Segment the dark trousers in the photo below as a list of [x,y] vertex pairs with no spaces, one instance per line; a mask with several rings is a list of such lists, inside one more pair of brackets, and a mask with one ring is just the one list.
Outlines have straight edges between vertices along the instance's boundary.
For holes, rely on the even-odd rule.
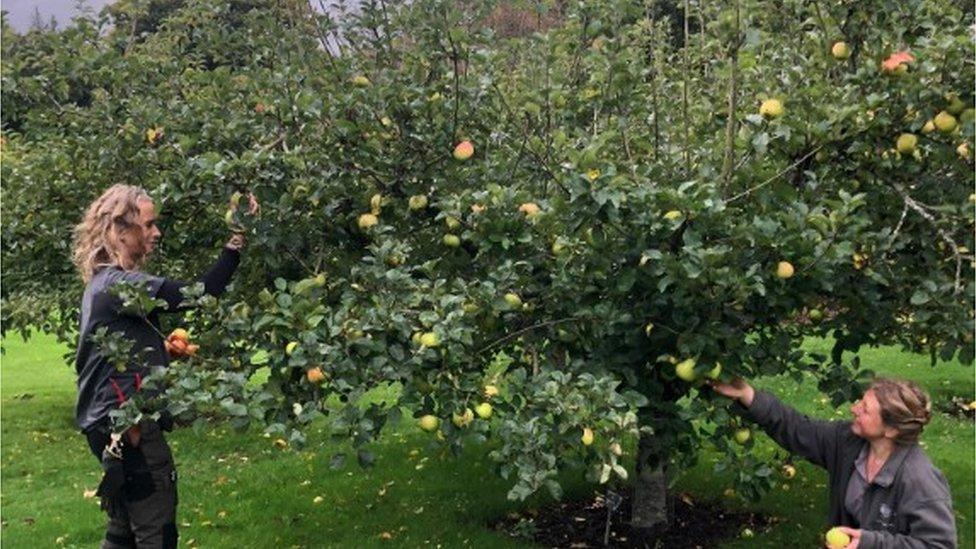
[[[123,466],[125,477],[121,498],[108,507],[108,523],[102,549],[136,548],[141,549],[168,549],[177,547],[178,534],[175,519],[178,500],[176,487],[177,479],[171,450],[166,442],[162,431],[155,422],[147,421],[140,424],[141,438],[138,448],[123,444]],[[92,453],[101,461],[103,449],[110,443],[108,426],[99,426],[85,432]]]

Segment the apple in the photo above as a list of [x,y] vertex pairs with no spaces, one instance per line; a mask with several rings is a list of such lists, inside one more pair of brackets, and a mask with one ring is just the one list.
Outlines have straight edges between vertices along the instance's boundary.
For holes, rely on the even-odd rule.
[[933,132],[936,128],[933,120],[929,119],[923,126],[921,130],[923,134],[927,134]]
[[507,293],[504,295],[504,299],[509,308],[516,309],[522,306],[522,300],[517,294],[513,293]]
[[738,443],[743,445],[747,443],[751,437],[751,429],[744,427],[736,429],[734,433],[734,440]]
[[359,216],[358,221],[358,225],[360,229],[365,231],[378,224],[378,219],[376,215],[370,213],[366,213]]
[[445,217],[445,221],[447,228],[451,231],[457,230],[461,226],[461,222],[456,217],[450,216]]
[[617,456],[622,456],[623,452],[622,446],[617,442],[613,442],[608,447],[611,453]]
[[445,234],[442,240],[444,244],[449,247],[455,248],[459,246],[461,242],[459,236],[452,234]]
[[475,412],[479,418],[487,420],[492,416],[493,409],[490,403],[484,402],[475,407]]
[[592,445],[595,436],[593,431],[589,428],[584,428],[581,437],[581,441],[584,446],[588,446]]
[[285,348],[285,352],[287,356],[291,356],[299,345],[299,343],[295,341],[292,341],[287,344]]
[[954,116],[946,111],[941,111],[934,119],[934,126],[942,133],[951,133],[957,126],[957,121]]
[[439,346],[440,342],[439,337],[436,333],[432,332],[425,332],[419,337],[419,341],[422,346],[432,348]]
[[473,144],[469,141],[466,140],[461,142],[456,145],[453,151],[453,155],[455,159],[460,161],[464,161],[468,159],[473,155],[474,151]]
[[320,367],[316,367],[307,371],[306,374],[308,381],[314,384],[320,384],[325,381],[326,377],[324,373]]
[[437,430],[439,426],[440,420],[435,416],[427,414],[419,418],[418,423],[419,427],[423,430],[427,432],[433,432]]
[[808,317],[810,321],[816,323],[822,320],[823,314],[821,310],[815,308],[808,311]]
[[795,467],[790,464],[784,464],[781,469],[783,476],[788,479],[792,479],[795,477],[797,472]]
[[414,195],[409,198],[408,204],[410,210],[415,211],[423,209],[427,207],[428,203],[428,198],[424,195]]
[[850,536],[839,529],[838,527],[833,527],[825,534],[825,540],[828,546],[832,549],[842,549],[850,544],[851,540]]
[[834,43],[831,49],[831,53],[834,58],[840,60],[845,60],[849,58],[851,54],[850,49],[846,43],[847,42],[841,41]]
[[683,215],[681,211],[675,210],[671,210],[664,214],[664,218],[670,221],[674,221],[680,219]]
[[917,138],[914,134],[908,133],[903,133],[897,138],[896,147],[897,151],[902,154],[911,154],[916,151]]
[[487,398],[491,398],[499,394],[499,390],[497,386],[488,384],[484,386],[484,393]]
[[675,374],[681,379],[688,382],[693,382],[696,378],[695,368],[696,364],[696,359],[690,358],[678,363],[675,367]]
[[782,103],[779,99],[771,98],[762,102],[759,112],[762,116],[768,119],[773,119],[778,118],[784,114],[784,107]]
[[146,139],[148,143],[152,145],[156,143],[163,133],[162,128],[150,128],[146,130]]
[[551,250],[554,256],[562,256],[566,250],[566,246],[558,240],[551,245]]
[[790,278],[795,274],[795,270],[792,264],[787,261],[780,261],[777,265],[776,275],[781,279],[786,279]]
[[352,78],[352,83],[357,87],[367,87],[371,85],[370,80],[365,76],[361,75],[357,75]]
[[705,375],[710,379],[717,380],[721,374],[722,370],[722,365],[716,361],[716,365]]
[[965,107],[965,103],[959,98],[957,94],[953,93],[950,93],[945,96],[948,102],[946,109],[950,114],[954,115],[958,115],[964,111]]
[[956,151],[959,156],[966,160],[970,159],[970,151],[969,147],[968,142],[964,142],[957,146]]
[[382,196],[380,193],[376,193],[370,198],[371,214],[377,215],[380,213],[382,205]]
[[189,334],[185,329],[181,328],[175,328],[171,333],[169,337],[171,339],[179,339],[185,342],[189,341]]
[[462,414],[455,413],[452,417],[452,421],[456,427],[463,428],[470,424],[474,419],[474,415],[473,411],[469,408],[465,408]]
[[254,111],[259,114],[263,113],[265,110],[265,106],[263,103],[259,102],[257,103],[256,103],[254,107]]
[[539,206],[533,202],[522,203],[518,208],[518,211],[524,213],[528,217],[533,217],[539,214],[540,210]]
[[866,255],[861,253],[855,252],[852,257],[852,263],[855,269],[859,270],[863,269],[866,265],[868,259]]
[[652,333],[654,328],[654,324],[650,322],[645,325],[644,329],[646,337],[650,337]]

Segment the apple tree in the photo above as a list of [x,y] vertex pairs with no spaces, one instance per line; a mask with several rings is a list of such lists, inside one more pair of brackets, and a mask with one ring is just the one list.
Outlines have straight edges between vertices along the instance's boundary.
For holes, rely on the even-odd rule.
[[[700,386],[706,377],[813,374],[837,404],[854,398],[867,375],[856,355],[863,346],[898,344],[940,360],[973,361],[973,16],[947,1],[807,3],[615,1],[602,4],[366,1],[350,12],[322,13],[299,1],[235,0],[184,5],[124,3],[98,17],[80,18],[63,31],[3,35],[3,330],[43,329],[73,341],[81,286],[70,266],[70,231],[86,204],[112,182],[127,181],[149,189],[162,213],[165,239],[147,270],[187,279],[206,265],[229,228],[247,231],[249,243],[232,292],[219,300],[190,293],[197,307],[182,320],[202,350],[153,377],[166,398],[138,399],[119,413],[120,426],[166,407],[185,423],[224,419],[239,427],[262,426],[283,446],[304,444],[307,424],[324,420],[337,438],[351,441],[360,465],[373,464],[369,445],[406,412],[451,449],[486,439],[500,474],[514,482],[509,497],[524,498],[543,487],[559,495],[558,470],[581,465],[596,483],[629,478],[635,486],[634,521],[647,528],[664,522],[667,476],[692,463],[703,443],[719,447],[745,494],[756,496],[770,485],[771,466],[755,456],[729,403]],[[503,9],[535,22],[531,32],[503,37],[493,27]],[[245,190],[258,196],[263,210],[256,218],[225,209],[228,196]],[[831,338],[830,355],[807,352],[801,344],[809,337]],[[129,306],[151,308],[152,299],[133,289],[122,290]],[[105,334],[105,351],[124,355],[125,344]]]

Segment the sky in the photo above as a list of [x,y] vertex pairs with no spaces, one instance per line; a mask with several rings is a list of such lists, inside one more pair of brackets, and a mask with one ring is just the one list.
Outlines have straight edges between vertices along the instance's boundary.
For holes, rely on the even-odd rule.
[[[52,16],[57,20],[60,28],[69,23],[76,10],[77,0],[1,0],[0,8],[7,13],[7,19],[14,31],[23,32],[29,28],[34,18],[35,8],[39,11],[43,20],[46,24]],[[96,14],[101,8],[110,3],[110,0],[86,0],[85,4],[91,7]]]

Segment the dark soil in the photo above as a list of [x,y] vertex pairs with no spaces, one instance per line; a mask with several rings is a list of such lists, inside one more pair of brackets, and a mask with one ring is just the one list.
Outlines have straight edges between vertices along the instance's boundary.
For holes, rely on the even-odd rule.
[[628,524],[631,508],[629,494],[620,494],[623,498],[618,508],[611,515],[609,544],[605,546],[604,539],[608,513],[605,498],[601,496],[585,500],[558,502],[547,508],[531,509],[518,514],[512,513],[492,527],[514,536],[525,537],[542,546],[564,548],[655,548],[680,549],[711,548],[728,539],[756,534],[766,529],[774,521],[769,517],[746,512],[730,511],[713,501],[696,501],[685,493],[669,500],[672,524],[667,531],[644,531],[633,528]]

